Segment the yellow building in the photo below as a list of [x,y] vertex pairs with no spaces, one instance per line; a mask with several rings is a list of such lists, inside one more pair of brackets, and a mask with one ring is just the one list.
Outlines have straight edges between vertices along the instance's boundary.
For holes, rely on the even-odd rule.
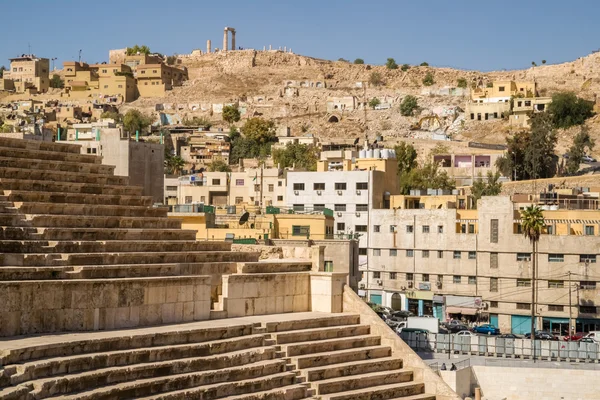
[[18,93],[28,92],[33,94],[36,93],[43,93],[47,92],[50,86],[49,72],[50,66],[49,59],[45,58],[39,58],[34,55],[27,55],[23,54],[22,56],[10,59],[10,68],[4,72],[3,81],[7,80],[12,82],[3,82],[0,89],[4,88],[7,90],[14,90]]
[[155,64],[141,64],[136,67],[135,73],[139,92],[141,97],[162,97],[167,90],[171,90],[175,86],[181,86],[184,80],[187,80],[187,71],[179,68],[169,66],[163,63]]
[[98,96],[116,96],[121,98],[125,102],[129,102],[134,101],[137,97],[137,92],[136,85],[133,73],[129,67],[125,65],[107,64],[97,64],[89,65],[85,63],[70,61],[64,62],[65,86],[65,90],[69,97],[74,98],[82,98]]

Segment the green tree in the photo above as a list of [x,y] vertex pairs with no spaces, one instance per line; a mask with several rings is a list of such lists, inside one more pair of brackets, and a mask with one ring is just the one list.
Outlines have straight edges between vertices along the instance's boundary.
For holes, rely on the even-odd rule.
[[430,65],[426,62],[423,62],[419,65],[425,67]]
[[0,124],[0,133],[9,133],[13,132],[13,127],[10,125],[4,124]]
[[398,68],[398,66],[394,58],[388,58],[385,65],[386,65],[387,68],[391,70],[394,70]]
[[150,54],[150,50],[148,46],[145,45],[139,46],[137,44],[132,47],[128,47],[126,50],[126,55],[131,56],[131,55],[135,55],[139,53],[142,54]]
[[167,59],[165,60],[167,65],[175,65],[177,61],[177,57],[176,55],[172,55],[165,58]]
[[175,156],[165,147],[164,156],[164,166],[165,174],[172,175],[179,174],[182,170],[185,165],[185,161],[179,156]]
[[361,58],[357,58],[354,60],[354,64],[360,65],[364,64],[364,60]]
[[402,142],[394,147],[395,152],[397,161],[397,175],[400,176],[409,172],[418,166],[416,161],[417,157],[417,152],[413,145],[409,144]]
[[405,72],[406,71],[410,68],[409,64],[405,64],[407,63],[403,64],[401,67],[401,70]]
[[544,59],[543,61],[542,59],[542,64],[546,64],[547,61]]
[[231,172],[231,168],[230,167],[224,160],[219,159],[212,161],[208,166],[208,171],[213,172]]
[[279,164],[281,168],[295,167],[297,169],[308,171],[316,171],[318,158],[319,158],[319,152],[316,146],[298,143],[290,143],[285,146],[285,148],[273,150],[273,160],[275,164]]
[[377,98],[375,97],[371,99],[368,104],[372,109],[375,109],[377,106],[381,104],[381,101]]
[[150,126],[152,122],[152,118],[142,113],[136,109],[129,109],[123,118],[123,123],[125,130],[131,134],[133,134],[137,131],[140,132]]
[[57,88],[61,89],[64,88],[64,80],[60,78],[60,76],[56,74],[53,74],[52,78],[50,79],[49,86],[53,88]]
[[457,87],[460,88],[467,88],[467,82],[465,78],[459,78],[457,81]]
[[568,128],[575,125],[581,125],[589,118],[594,115],[593,110],[593,103],[577,97],[574,93],[568,92],[560,92],[562,93],[557,93],[552,96],[552,101],[548,106],[547,112],[552,115],[552,121],[555,128]]
[[6,72],[6,67],[4,66],[0,66],[0,78],[2,78],[4,73],[5,70]]
[[531,61],[533,62],[531,63],[533,67],[537,66],[536,62],[535,61]]
[[450,190],[455,189],[455,182],[449,177],[445,171],[440,171],[437,163],[433,163],[429,162],[422,166],[419,166],[399,176],[400,182],[400,189],[401,193],[406,195],[410,193],[410,190],[417,189],[425,190],[429,188]]
[[275,124],[273,121],[255,117],[247,120],[241,128],[241,133],[248,139],[256,142],[260,144],[270,143],[276,141]]
[[424,86],[432,86],[435,82],[433,76],[430,72],[428,72],[422,82]]
[[373,86],[379,86],[383,84],[383,80],[381,75],[379,72],[373,71],[370,75],[369,80],[369,84]]
[[195,126],[202,127],[206,129],[210,129],[212,126],[212,122],[206,118],[204,117],[199,117],[195,116],[191,119],[185,118],[181,121],[184,126]]
[[411,95],[406,95],[403,99],[400,105],[400,111],[401,115],[406,116],[411,116],[418,108],[418,102],[416,97]]
[[494,173],[488,171],[486,179],[482,177],[481,173],[478,174],[478,178],[474,181],[471,187],[471,192],[475,199],[477,200],[484,196],[496,196],[500,194],[502,189],[502,182],[499,181],[500,175],[501,177],[499,170]]
[[[535,205],[531,205],[521,211],[521,225],[523,234],[525,238],[529,239],[532,246],[532,252],[531,285],[532,293],[531,316],[531,348],[534,349],[535,331],[535,314],[536,308],[535,304],[536,282],[537,246],[542,232],[545,226],[545,220],[541,209]],[[535,359],[535,354],[533,356]]]
[[583,125],[580,132],[576,135],[570,148],[569,147],[568,156],[569,156],[566,163],[566,172],[570,175],[575,175],[578,171],[584,155],[588,152],[592,150],[595,144],[594,140],[590,136],[588,129]]
[[105,119],[112,119],[117,123],[118,123],[122,122],[123,118],[123,116],[117,112],[115,111],[106,111],[101,114],[100,118]]
[[238,122],[240,120],[241,116],[240,112],[237,106],[233,105],[227,105],[223,107],[222,116],[223,120],[231,124],[234,122]]

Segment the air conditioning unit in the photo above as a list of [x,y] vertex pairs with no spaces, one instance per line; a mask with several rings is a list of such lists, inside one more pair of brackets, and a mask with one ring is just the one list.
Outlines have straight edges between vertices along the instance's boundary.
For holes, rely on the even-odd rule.
[[384,285],[383,284],[382,279],[381,281],[380,279],[375,282],[380,286]]
[[360,283],[359,285],[359,289],[365,289],[365,284],[364,283]]
[[437,288],[442,288],[443,285],[441,281],[438,281],[436,284]]
[[360,195],[361,193],[360,189],[359,191],[358,189],[356,192],[357,195]]
[[295,190],[294,193],[296,195],[300,194],[299,193],[299,191]]
[[414,284],[413,281],[409,281],[408,283],[408,287],[411,288],[413,288]]
[[360,217],[361,213],[360,212],[356,212],[356,217]]
[[338,212],[337,215],[338,217],[342,217],[342,212]]
[[343,191],[342,190],[338,190],[337,193],[339,195],[343,195]]
[[322,193],[322,191],[318,190],[317,189],[317,193],[316,191],[317,195],[321,195]]

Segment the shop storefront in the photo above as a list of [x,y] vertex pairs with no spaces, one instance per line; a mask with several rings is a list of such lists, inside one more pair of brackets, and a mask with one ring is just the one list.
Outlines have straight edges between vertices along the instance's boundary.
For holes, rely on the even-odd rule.
[[[542,330],[546,331],[558,336],[562,336],[566,335],[569,329],[569,322],[568,318],[560,318],[542,317]],[[529,332],[531,329],[526,330]]]
[[576,320],[575,327],[575,331],[577,332],[581,332],[600,331],[600,319],[587,319],[579,318],[577,319]]
[[478,323],[487,322],[487,314],[485,314],[485,319],[480,313],[482,304],[481,297],[457,296],[444,296],[445,312],[447,321],[454,319],[466,322]]
[[416,290],[412,291],[406,291],[407,305],[407,309],[413,313],[418,316],[434,316],[433,294],[431,291],[423,290]]

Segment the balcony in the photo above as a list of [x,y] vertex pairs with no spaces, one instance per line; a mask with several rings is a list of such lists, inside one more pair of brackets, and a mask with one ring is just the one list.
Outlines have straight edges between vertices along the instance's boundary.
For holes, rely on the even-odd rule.
[[215,207],[213,206],[201,204],[180,204],[174,205],[169,206],[169,212],[178,213],[198,213],[215,214]]
[[286,207],[282,207],[266,206],[266,214],[294,214],[317,215],[322,215],[332,217],[335,215],[332,209],[317,207],[319,208],[307,207],[291,207],[293,208]]

